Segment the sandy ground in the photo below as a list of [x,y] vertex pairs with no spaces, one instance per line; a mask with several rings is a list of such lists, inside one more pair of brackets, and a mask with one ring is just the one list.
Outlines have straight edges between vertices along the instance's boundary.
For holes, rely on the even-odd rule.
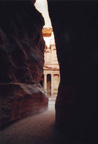
[[53,100],[49,100],[49,103],[48,110],[40,114],[36,115],[34,115],[30,117],[20,120],[4,129],[0,133],[0,144],[63,144],[64,141],[60,135],[63,135],[57,131],[55,125],[55,99],[51,99]]
[[37,115],[34,115],[16,122],[2,130],[1,132],[0,130],[0,144],[98,144],[97,142],[93,143],[92,142],[90,143],[84,142],[80,140],[78,142],[78,138],[77,136],[75,140],[70,137],[71,136],[67,137],[67,132],[65,135],[64,131],[61,130],[56,127],[55,122],[55,99],[50,99],[49,102],[48,110],[44,112]]

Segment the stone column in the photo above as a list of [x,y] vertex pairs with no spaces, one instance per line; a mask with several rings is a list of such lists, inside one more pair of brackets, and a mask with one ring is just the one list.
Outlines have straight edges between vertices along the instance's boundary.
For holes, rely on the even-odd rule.
[[54,87],[53,84],[53,74],[51,74],[51,97],[53,94]]
[[53,62],[53,46],[51,46],[52,58],[52,64]]
[[44,74],[44,88],[47,92],[47,74]]

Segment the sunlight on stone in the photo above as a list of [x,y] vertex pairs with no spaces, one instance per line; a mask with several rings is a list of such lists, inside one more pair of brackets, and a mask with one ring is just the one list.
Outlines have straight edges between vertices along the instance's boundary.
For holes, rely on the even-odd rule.
[[36,0],[35,6],[38,11],[43,15],[45,22],[44,28],[45,27],[46,28],[50,28],[51,26],[52,28],[51,23],[49,16],[48,9],[47,0]]
[[41,83],[42,87],[43,86],[47,93],[49,97],[56,97],[58,92],[58,88],[60,80],[59,65],[57,58],[56,50],[56,46],[55,43],[53,30],[51,24],[50,18],[49,18],[47,2],[46,0],[37,0],[35,4],[36,9],[42,14],[45,20],[45,25],[42,32],[43,33],[43,37],[45,41],[44,59],[44,64],[43,75],[40,83]]
[[46,30],[45,31],[45,36],[44,33],[44,29],[43,32],[43,36],[46,43],[45,49],[44,52],[44,74],[43,72],[44,76],[44,81],[43,86],[46,91],[47,91],[48,95],[52,97],[56,97],[58,92],[58,88],[60,80],[59,66],[57,58],[56,49],[54,38],[54,35],[52,29],[48,29]]

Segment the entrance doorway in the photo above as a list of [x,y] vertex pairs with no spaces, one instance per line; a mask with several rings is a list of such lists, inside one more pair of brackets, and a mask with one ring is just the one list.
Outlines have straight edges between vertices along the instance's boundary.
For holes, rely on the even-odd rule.
[[40,83],[42,86],[43,87],[44,75],[42,75],[40,82]]

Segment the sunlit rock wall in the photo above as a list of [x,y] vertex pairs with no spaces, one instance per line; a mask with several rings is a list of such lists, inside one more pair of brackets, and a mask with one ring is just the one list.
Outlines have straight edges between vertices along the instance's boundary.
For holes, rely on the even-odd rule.
[[71,141],[71,133],[74,138],[81,140],[80,135],[84,140],[89,139],[89,142],[94,143],[96,135],[98,131],[98,110],[97,112],[98,106],[97,102],[98,92],[98,35],[98,2],[71,2],[65,1],[67,2],[54,1],[50,0],[48,1],[49,7],[49,11],[52,22],[54,32],[55,36],[56,45],[58,58],[60,66],[60,83],[59,90],[56,103],[56,122],[64,127],[65,125],[66,134],[70,133],[69,136]]
[[0,108],[1,115],[0,113],[1,124],[2,126],[25,116],[31,115],[34,113],[38,113],[46,109],[48,104],[48,100],[47,95],[42,88],[39,83],[41,76],[43,72],[44,54],[44,48],[45,46],[44,41],[42,35],[42,28],[44,24],[44,21],[42,16],[35,8],[32,2],[28,1],[6,1],[4,2],[0,2],[0,97],[1,101]]

